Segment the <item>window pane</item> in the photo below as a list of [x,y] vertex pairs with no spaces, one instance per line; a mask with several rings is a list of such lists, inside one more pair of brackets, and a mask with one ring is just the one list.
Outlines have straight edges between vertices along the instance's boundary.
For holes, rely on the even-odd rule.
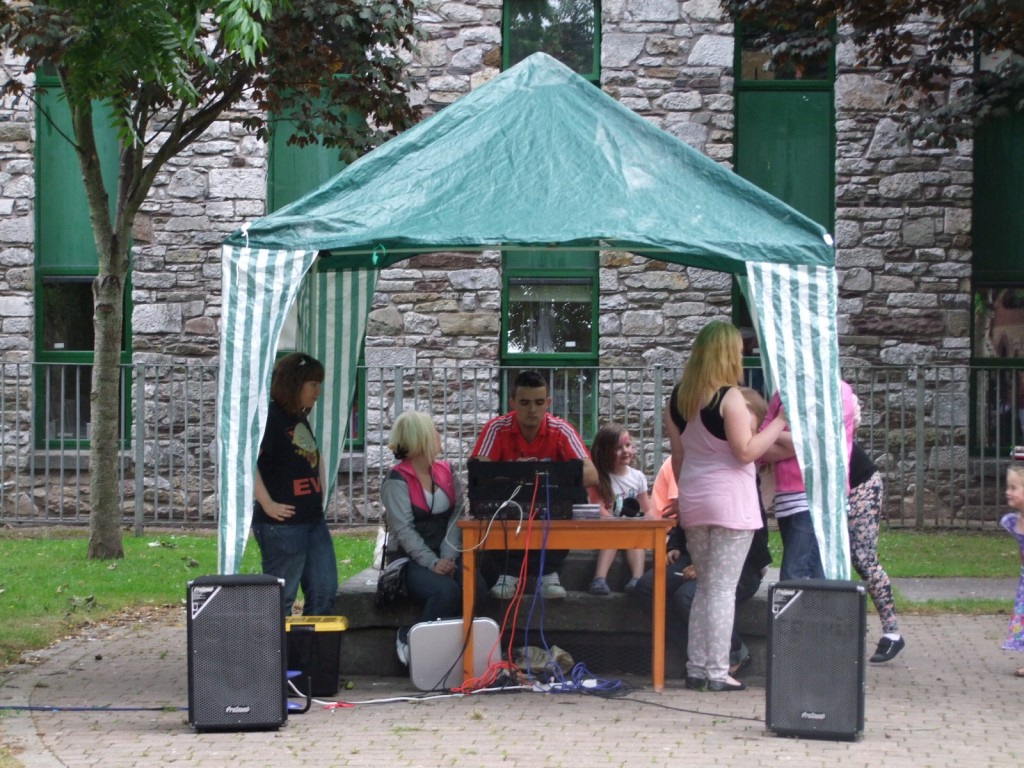
[[270,141],[268,177],[268,211],[273,212],[298,199],[330,179],[346,167],[340,158],[338,149],[316,144],[303,147],[287,144],[287,140],[294,134],[294,129],[289,121],[281,121],[276,126]]
[[747,81],[781,81],[830,80],[829,66],[831,43],[825,33],[809,32],[807,36],[814,40],[813,45],[801,40],[801,47],[810,52],[803,55],[795,54],[778,59],[774,65],[769,64],[772,50],[783,44],[789,45],[800,32],[764,29],[756,26],[744,25],[739,30],[741,68],[740,79]]
[[[36,205],[34,210],[37,221],[36,261],[38,265],[52,268],[94,270],[97,264],[97,255],[79,161],[68,137],[72,135],[70,111],[59,84],[51,81],[51,88],[41,84],[37,92],[38,108],[36,123]],[[110,107],[94,102],[93,125],[102,173],[108,191],[116,184],[120,145],[117,133],[110,123]],[[110,193],[111,221],[117,196]]]
[[975,450],[983,454],[1007,455],[1012,447],[1024,443],[1024,372],[1002,368],[978,368],[971,371],[974,377],[975,409],[973,426]]
[[535,52],[547,53],[581,75],[596,75],[595,68],[596,29],[595,24],[596,9],[594,0],[507,0],[508,35],[506,41],[510,67]]
[[1016,282],[1024,280],[1024,218],[1019,214],[1024,208],[1024,186],[1019,182],[1024,176],[1024,110],[1011,115],[990,118],[977,128],[974,144],[973,222],[972,227],[973,252],[972,259],[974,277],[989,282]]
[[560,353],[592,353],[593,302],[592,297],[592,281],[588,278],[549,279],[531,278],[512,278],[509,282],[507,354]]
[[984,358],[1024,358],[1024,287],[1016,288],[987,287],[976,290],[974,296],[975,323],[974,334],[974,356]]
[[89,438],[89,425],[91,421],[91,365],[52,365],[45,368],[44,384],[47,433],[48,439],[77,440],[85,440]]
[[94,345],[92,279],[85,281],[63,282],[44,282],[42,286],[43,305],[42,310],[42,350],[93,351]]

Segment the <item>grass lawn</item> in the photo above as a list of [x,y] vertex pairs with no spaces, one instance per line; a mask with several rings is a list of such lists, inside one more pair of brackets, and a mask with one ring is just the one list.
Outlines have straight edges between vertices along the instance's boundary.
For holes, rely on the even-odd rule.
[[[1001,530],[989,532],[936,530],[923,531],[882,529],[879,539],[879,559],[890,577],[956,577],[1007,578],[1019,576],[1021,564],[1018,549],[1012,537]],[[771,531],[769,544],[775,566],[781,562],[782,546],[778,531]]]
[[[23,650],[40,648],[87,625],[129,610],[138,611],[183,605],[188,580],[216,572],[217,543],[214,531],[153,531],[141,537],[124,534],[125,559],[113,561],[87,561],[87,531],[60,529],[11,530],[0,531],[0,643],[0,667],[18,659]],[[891,577],[992,577],[1015,578],[1021,573],[1015,540],[1003,533],[925,531],[882,531],[879,555]],[[341,581],[370,565],[376,531],[338,532],[334,538]],[[915,606],[897,598],[900,612],[997,612],[1011,609],[1013,593],[1003,601],[961,601],[956,603]],[[258,549],[251,541],[239,569],[243,573],[260,573]],[[777,532],[772,532],[770,544],[776,564],[781,560],[781,545]]]
[[[217,573],[217,541],[215,532],[153,531],[139,538],[127,532],[124,536],[125,559],[109,561],[87,560],[87,530],[35,529],[0,531],[0,625],[0,667],[16,660],[24,650],[43,647],[87,624],[113,616],[128,609],[141,610],[184,604],[187,582],[199,576]],[[341,581],[365,568],[371,561],[376,531],[334,536]],[[239,570],[243,573],[261,573],[258,547],[250,540]]]

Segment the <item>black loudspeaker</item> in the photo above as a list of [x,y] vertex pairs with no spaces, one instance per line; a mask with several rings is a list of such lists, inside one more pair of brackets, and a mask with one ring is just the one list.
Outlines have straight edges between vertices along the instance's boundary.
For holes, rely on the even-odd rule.
[[227,730],[276,729],[286,722],[287,715],[286,669],[283,582],[275,577],[262,575],[202,576],[187,583],[187,602],[189,723],[197,730]]
[[769,595],[766,725],[769,730],[782,735],[855,740],[863,733],[865,690],[865,589],[860,582],[815,579],[783,581],[770,586]]

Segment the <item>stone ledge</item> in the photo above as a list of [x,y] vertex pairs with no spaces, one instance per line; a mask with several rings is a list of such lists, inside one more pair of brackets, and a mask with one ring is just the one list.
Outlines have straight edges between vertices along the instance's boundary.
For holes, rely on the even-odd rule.
[[[528,642],[532,645],[559,645],[595,673],[650,674],[651,620],[637,600],[619,591],[609,596],[595,596],[581,590],[573,572],[593,573],[593,558],[590,554],[573,552],[562,573],[568,596],[563,600],[534,602],[533,594],[528,592],[522,603],[517,624],[517,644],[521,644],[529,617]],[[349,627],[342,638],[340,672],[343,677],[357,675],[404,676],[408,670],[398,662],[394,649],[397,627],[414,625],[419,619],[420,608],[406,599],[382,611],[374,606],[377,570],[369,568],[352,577],[340,586],[335,611],[347,617]],[[754,659],[747,675],[758,677],[765,675],[768,610],[768,579],[754,597],[740,605],[737,611],[738,626]],[[678,644],[669,642],[666,646],[666,678],[683,676],[685,656]],[[478,615],[492,618],[502,627],[508,603],[486,595],[481,599]],[[622,575],[613,570],[608,581],[621,589]]]

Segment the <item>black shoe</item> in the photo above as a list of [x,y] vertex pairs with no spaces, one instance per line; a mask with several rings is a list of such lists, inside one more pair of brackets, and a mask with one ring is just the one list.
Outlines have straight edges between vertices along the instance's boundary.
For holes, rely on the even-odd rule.
[[879,642],[874,655],[870,658],[870,662],[875,663],[881,663],[891,661],[905,646],[905,641],[902,636],[895,640],[883,636]]
[[730,682],[727,680],[709,680],[707,683],[707,690],[711,692],[741,691],[746,689],[746,685],[742,682],[738,681],[734,683]]
[[690,690],[703,691],[707,685],[708,681],[704,678],[692,676],[687,676],[685,682],[685,687]]

